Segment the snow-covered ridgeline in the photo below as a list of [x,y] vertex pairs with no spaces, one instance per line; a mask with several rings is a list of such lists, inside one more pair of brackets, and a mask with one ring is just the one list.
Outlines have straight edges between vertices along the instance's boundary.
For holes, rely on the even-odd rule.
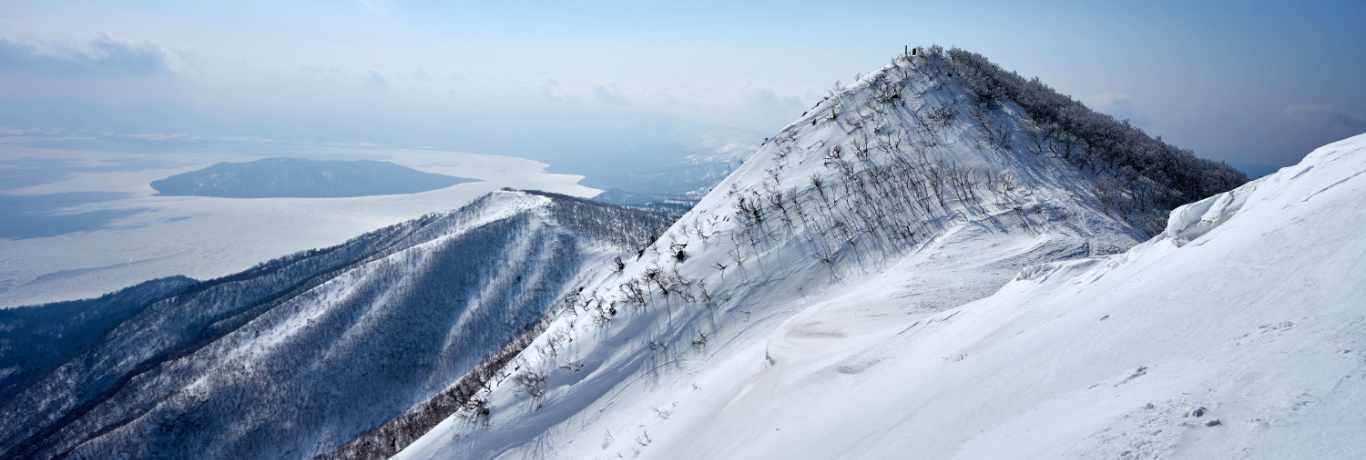
[[[694,445],[693,431],[725,415],[776,431],[773,421],[807,417],[800,400],[813,394],[841,394],[833,388],[809,387],[790,394],[792,407],[737,407],[738,401],[807,381],[806,374],[823,370],[852,379],[884,359],[862,353],[921,325],[946,321],[958,313],[953,308],[990,295],[1026,266],[1121,251],[1145,233],[1108,206],[1098,189],[1100,173],[1079,168],[1057,153],[1086,148],[1051,136],[1010,100],[987,104],[951,75],[942,56],[906,58],[832,95],[773,138],[643,254],[588,287],[507,371],[510,377],[484,395],[493,411],[487,416],[471,413],[451,417],[400,455],[421,458],[454,455],[480,459],[502,455],[576,458],[685,455],[693,452],[660,445]],[[800,432],[772,434],[778,442]],[[764,375],[786,376],[761,385]],[[711,456],[735,454],[719,449]]]
[[[491,417],[453,417],[413,445],[401,457],[566,457],[815,458],[844,457],[1087,458],[1245,457],[1262,458],[1351,458],[1366,455],[1366,443],[1357,433],[1366,422],[1366,313],[1366,241],[1358,231],[1366,222],[1366,134],[1317,149],[1297,165],[1234,190],[1176,209],[1165,232],[1125,253],[1031,266],[988,297],[940,312],[916,312],[904,287],[925,275],[911,268],[922,258],[952,280],[976,269],[971,256],[994,261],[1005,246],[1024,254],[1030,240],[978,234],[938,248],[959,248],[946,258],[922,247],[886,270],[829,287],[781,260],[754,272],[782,274],[755,282],[733,271],[728,281],[706,278],[713,290],[729,283],[747,287],[739,302],[733,297],[692,315],[671,313],[696,307],[683,301],[652,302],[650,321],[622,319],[620,329],[591,329],[556,357],[537,353],[523,358],[530,369],[542,362],[569,363],[551,371],[538,390],[510,384],[493,390]],[[738,323],[694,336],[698,323]]]
[[[20,372],[3,376],[27,381],[0,386],[0,413],[27,415],[0,421],[0,457],[32,458],[125,456],[310,457],[327,452],[440,393],[482,359],[519,335],[582,282],[583,273],[650,241],[667,223],[662,217],[561,196],[531,192],[497,191],[458,210],[385,228],[336,247],[289,256],[225,278],[180,286],[144,305],[119,306],[134,312],[128,317],[105,322],[73,317],[70,331],[99,339],[58,359],[55,369],[17,359]],[[24,344],[39,347],[67,343],[58,335],[52,344]]]

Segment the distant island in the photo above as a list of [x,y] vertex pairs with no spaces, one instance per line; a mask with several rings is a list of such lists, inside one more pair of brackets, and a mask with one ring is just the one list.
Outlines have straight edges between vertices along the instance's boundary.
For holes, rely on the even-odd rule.
[[351,197],[420,193],[476,180],[420,171],[385,161],[361,160],[350,161],[332,160],[314,160],[295,158],[271,158],[239,163],[218,163],[203,169],[175,175],[151,182],[150,186],[165,196],[202,196],[236,198],[264,198],[287,197],[322,198]]

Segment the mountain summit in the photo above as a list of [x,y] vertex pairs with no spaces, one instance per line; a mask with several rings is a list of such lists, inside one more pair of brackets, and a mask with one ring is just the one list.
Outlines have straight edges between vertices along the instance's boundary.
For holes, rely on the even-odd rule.
[[[950,456],[982,431],[1053,402],[1046,395],[1013,402],[1008,397],[1036,387],[1013,388],[1010,381],[1075,372],[1096,376],[1084,385],[1115,385],[1102,370],[1043,365],[995,374],[974,364],[1024,358],[1004,353],[980,362],[978,355],[1008,348],[1034,324],[1059,314],[1005,301],[1010,307],[984,307],[1015,279],[1037,279],[1053,267],[1111,263],[1140,241],[1165,232],[1165,216],[1178,205],[1235,188],[1247,178],[1224,165],[1200,159],[1079,104],[1039,83],[1005,72],[977,54],[935,47],[896,57],[890,65],[832,93],[778,133],[623,271],[590,286],[556,312],[548,328],[505,369],[510,376],[481,395],[489,411],[457,413],[402,452],[399,458],[602,457],[792,458]],[[1020,326],[961,331],[966,317],[993,316],[988,308],[1002,312],[986,325],[1018,318]],[[951,399],[935,399],[938,390],[976,394],[955,413]],[[1107,362],[1140,377],[1151,368],[1144,362]]]

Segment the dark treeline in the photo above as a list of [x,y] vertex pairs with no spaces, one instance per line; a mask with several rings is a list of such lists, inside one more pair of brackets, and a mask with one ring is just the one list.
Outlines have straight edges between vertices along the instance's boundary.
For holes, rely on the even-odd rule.
[[1165,211],[1196,200],[1232,189],[1248,181],[1247,176],[1223,163],[1196,157],[1191,151],[1170,145],[1106,114],[1095,112],[1068,96],[1059,93],[1036,78],[1027,79],[1014,72],[1004,70],[979,54],[959,49],[944,51],[936,47],[929,50],[930,56],[947,56],[948,68],[979,97],[979,103],[988,105],[1011,101],[1025,110],[1049,137],[1062,142],[1066,146],[1061,156],[1076,165],[1118,179],[1118,184],[1109,185],[1105,198],[1112,201],[1111,206],[1129,211],[1126,215],[1138,220],[1130,222],[1151,233],[1159,232],[1165,223]]
[[51,370],[102,339],[108,332],[125,320],[139,313],[141,309],[154,301],[174,294],[196,284],[195,280],[185,277],[169,277],[144,282],[97,298],[60,302],[38,306],[0,309],[0,351],[0,369],[8,369],[8,373],[0,376],[0,401],[7,401],[17,396],[19,389],[31,384],[31,380]]

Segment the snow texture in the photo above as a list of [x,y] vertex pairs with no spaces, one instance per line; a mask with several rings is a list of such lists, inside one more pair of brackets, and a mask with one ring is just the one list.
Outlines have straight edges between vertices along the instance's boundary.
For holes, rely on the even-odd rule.
[[[884,69],[831,96],[768,143],[620,273],[598,273],[575,305],[559,310],[555,320],[518,359],[514,377],[488,390],[489,416],[452,415],[399,454],[400,458],[1362,458],[1366,450],[1366,240],[1359,231],[1365,224],[1366,135],[1319,148],[1297,166],[1174,211],[1167,230],[1135,246],[1145,235],[1100,204],[1090,174],[1047,154],[1049,140],[1012,104],[976,111],[968,93],[928,60],[913,60],[900,97],[883,97],[876,80],[900,68]],[[865,136],[901,146],[851,158]],[[934,191],[914,200],[921,185]]]

